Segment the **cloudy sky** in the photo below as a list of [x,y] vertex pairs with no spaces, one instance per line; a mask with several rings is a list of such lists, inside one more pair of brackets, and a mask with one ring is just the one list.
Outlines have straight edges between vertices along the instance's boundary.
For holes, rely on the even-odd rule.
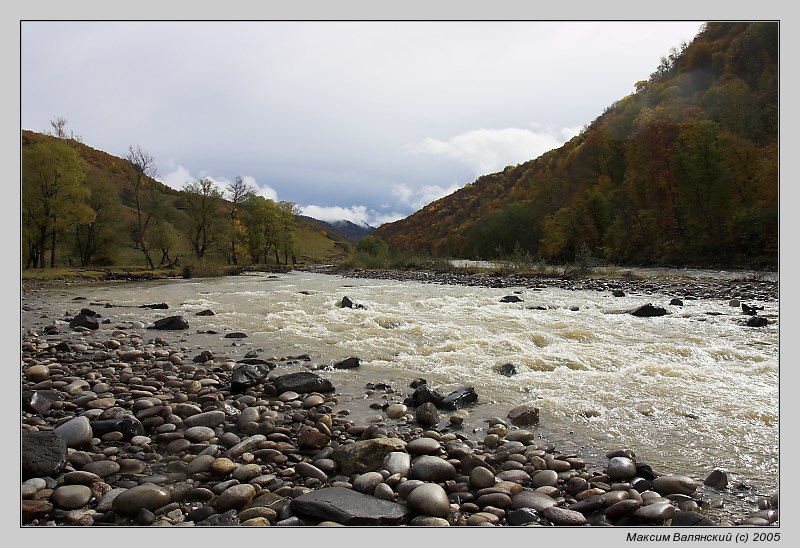
[[307,214],[327,221],[342,218],[375,226],[404,217],[483,175],[533,158],[566,142],[617,100],[633,92],[636,81],[647,79],[670,49],[692,41],[703,21],[478,21],[206,21],[22,21],[21,26],[21,128],[47,133],[56,117],[67,119],[66,131],[78,134],[86,145],[122,157],[132,145],[141,147],[155,158],[159,180],[175,188],[206,176],[222,186],[241,175],[268,198],[295,202]]

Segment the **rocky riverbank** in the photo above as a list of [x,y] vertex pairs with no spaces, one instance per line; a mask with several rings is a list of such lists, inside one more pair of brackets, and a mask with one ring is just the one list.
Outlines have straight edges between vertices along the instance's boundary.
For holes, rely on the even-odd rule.
[[442,272],[432,271],[388,270],[370,269],[366,270],[333,268],[328,271],[345,277],[375,279],[385,279],[401,281],[498,288],[523,287],[534,290],[548,287],[576,291],[580,290],[625,293],[671,295],[685,299],[731,299],[765,301],[777,301],[779,292],[779,282],[754,276],[750,279],[714,280],[688,277],[679,273],[655,277],[630,275],[611,278],[603,277],[545,276],[490,272],[473,272],[463,269]]
[[[470,407],[470,397],[437,398],[421,378],[402,386],[367,383],[362,394],[341,394],[311,356],[266,357],[252,351],[242,356],[201,351],[181,343],[181,330],[154,331],[142,325],[92,324],[92,310],[86,310],[82,321],[61,317],[37,332],[23,325],[21,373],[21,524],[73,526],[333,526],[337,525],[488,526],[703,526],[778,525],[778,493],[747,500],[746,507],[727,504],[743,486],[729,485],[725,471],[712,469],[704,479],[661,473],[647,464],[647,458],[623,447],[608,453],[604,465],[594,469],[579,455],[561,450],[537,434],[538,414],[534,408],[501,410],[477,439],[462,428]],[[726,297],[760,301],[778,288],[751,282],[717,290]],[[355,405],[369,405],[376,416],[361,424],[349,419]],[[517,280],[504,279],[503,284],[520,285]],[[353,360],[338,367],[359,367]]]

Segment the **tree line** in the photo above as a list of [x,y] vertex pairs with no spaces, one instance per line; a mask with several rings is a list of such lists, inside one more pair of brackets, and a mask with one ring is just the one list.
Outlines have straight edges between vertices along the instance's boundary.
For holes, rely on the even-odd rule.
[[222,190],[208,178],[187,181],[179,191],[172,190],[155,180],[157,173],[154,158],[139,146],[132,146],[123,160],[86,148],[77,136],[65,133],[63,117],[50,121],[55,131],[46,136],[24,132],[21,154],[21,253],[24,268],[129,264],[137,255],[148,269],[177,267],[187,252],[192,260],[224,262],[234,265],[296,262],[298,207],[291,202],[270,200],[256,194],[257,188],[238,176]]

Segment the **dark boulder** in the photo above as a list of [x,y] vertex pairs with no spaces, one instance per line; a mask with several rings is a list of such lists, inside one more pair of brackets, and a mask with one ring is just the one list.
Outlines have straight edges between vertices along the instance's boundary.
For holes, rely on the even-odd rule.
[[509,295],[501,298],[500,301],[502,303],[512,303],[523,302],[523,298],[522,300],[519,296],[513,295]]
[[69,323],[70,328],[80,327],[85,328],[92,330],[97,330],[99,327],[99,323],[91,317],[79,312]]
[[625,297],[625,292],[619,289],[615,289],[617,290],[613,290],[612,295],[615,297]]
[[335,369],[349,369],[356,368],[360,366],[360,359],[357,357],[349,357],[345,359],[334,364],[333,367]]
[[160,330],[181,330],[186,329],[190,326],[183,316],[177,315],[179,316],[171,316],[154,321],[154,328]]
[[444,398],[443,398],[438,407],[447,410],[456,410],[466,405],[477,401],[478,396],[475,392],[473,387],[467,386],[468,387],[463,387],[449,394]]
[[140,421],[133,417],[125,417],[121,419],[95,420],[90,423],[94,437],[99,438],[104,435],[111,432],[122,432],[124,441],[129,441],[135,436],[141,436],[145,435],[145,431],[144,427]]
[[360,309],[367,310],[368,306],[355,302],[348,297],[344,296],[339,307],[343,308]]
[[53,431],[35,431],[20,430],[20,455],[23,480],[38,477],[55,477],[63,470],[68,461],[67,444],[61,435]]
[[91,309],[87,308],[82,308],[80,312],[82,314],[89,317],[94,317],[98,316],[97,312]]
[[228,333],[223,337],[226,338],[247,338],[246,334],[242,332],[230,332],[232,333]]
[[632,315],[638,317],[657,317],[666,315],[667,311],[663,307],[657,306],[649,303],[642,306],[631,312]]
[[298,372],[280,376],[274,379],[273,383],[279,395],[290,390],[299,394],[313,392],[319,392],[324,393],[336,390],[330,381],[310,372]]
[[763,317],[757,316],[753,316],[745,323],[749,327],[763,327],[768,325],[769,323],[767,319]]
[[234,393],[240,393],[249,388],[257,385],[266,380],[267,376],[271,369],[269,365],[261,364],[254,364],[246,363],[232,370],[231,377],[231,391]]
[[518,374],[519,371],[515,365],[511,363],[507,363],[498,367],[496,370],[498,373],[507,377],[510,377]]
[[213,360],[213,353],[207,350],[203,350],[199,355],[196,356],[191,360],[195,363],[204,363],[210,360]]
[[159,303],[155,304],[148,304],[142,305],[138,308],[155,309],[167,309],[170,307],[165,303]]
[[759,310],[763,310],[765,308],[762,306],[750,306],[744,303],[741,303],[741,307],[743,312],[743,314],[750,315],[756,315]]
[[404,524],[411,518],[412,512],[406,505],[385,500],[349,489],[338,487],[329,487],[308,492],[293,499],[290,504],[291,510],[296,514],[334,522],[348,526],[391,526]]
[[539,424],[539,408],[528,404],[524,404],[516,407],[509,411],[507,415],[512,424],[519,426],[527,426]]
[[683,304],[684,304],[682,300],[677,298],[673,298],[670,302],[670,305],[677,306],[683,306]]
[[422,378],[417,378],[412,381],[409,386],[415,389],[422,385],[427,383],[426,379]]
[[432,389],[426,384],[420,384],[415,390],[413,394],[403,402],[408,406],[417,407],[425,403],[431,402],[438,407],[444,396],[434,389]]
[[440,420],[436,406],[431,402],[427,402],[416,408],[415,415],[415,419],[420,425],[427,426],[434,426],[438,424]]
[[215,314],[212,310],[208,309],[206,309],[196,313],[197,316],[214,316]]

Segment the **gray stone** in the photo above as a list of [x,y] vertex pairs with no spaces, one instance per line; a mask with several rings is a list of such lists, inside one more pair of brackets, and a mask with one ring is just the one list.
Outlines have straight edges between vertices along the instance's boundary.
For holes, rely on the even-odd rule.
[[424,481],[443,482],[455,478],[457,474],[456,468],[448,461],[438,457],[424,455],[418,458],[412,462],[410,474],[410,479],[419,479]]
[[237,484],[229,487],[222,492],[214,502],[213,506],[220,512],[225,512],[234,509],[239,510],[251,501],[256,496],[256,490],[254,486],[250,484]]
[[427,437],[423,437],[412,440],[408,443],[406,448],[409,453],[413,455],[435,455],[439,453],[441,449],[441,446],[437,440]]
[[398,474],[403,477],[407,477],[411,468],[411,456],[405,452],[394,451],[387,454],[383,462],[382,468],[388,471],[391,475]]
[[418,514],[443,518],[448,516],[451,510],[450,503],[447,493],[442,487],[435,483],[425,483],[418,486],[409,493],[406,499],[408,506]]
[[531,482],[531,486],[535,488],[546,486],[552,486],[554,487],[558,485],[558,473],[553,470],[539,470],[536,474],[532,476]]
[[327,477],[326,473],[313,464],[306,462],[300,462],[295,465],[296,472],[300,474],[304,477],[311,478],[315,478],[323,482],[327,481],[328,477]]
[[340,487],[329,487],[305,493],[293,499],[290,504],[291,510],[297,514],[308,516],[323,520],[330,520],[344,525],[357,526],[389,526],[407,523],[412,515],[407,506]]
[[633,514],[641,507],[641,503],[639,501],[631,499],[627,499],[615,503],[609,506],[604,512],[607,518],[614,521]]
[[225,421],[226,415],[224,411],[216,410],[196,414],[183,419],[183,424],[188,428],[199,426],[204,426],[209,428],[213,428],[220,425]]
[[120,469],[120,465],[116,461],[106,460],[100,460],[98,461],[93,461],[88,463],[81,468],[81,471],[95,474],[101,478],[107,477],[117,473]]
[[152,511],[157,509],[171,502],[171,496],[169,491],[163,487],[150,483],[145,483],[134,487],[133,487],[118,495],[112,502],[112,508],[115,513],[127,516],[136,516],[141,508],[145,508]]
[[496,480],[494,473],[485,467],[477,466],[469,474],[469,478],[470,486],[475,490],[491,487],[495,484]]
[[243,440],[226,451],[223,456],[230,459],[236,459],[246,452],[250,452],[256,449],[260,443],[266,441],[266,436],[261,434],[257,434],[244,439]]
[[644,522],[651,523],[661,522],[671,518],[677,509],[673,505],[668,502],[658,502],[656,503],[643,506],[634,512],[633,516]]
[[627,457],[618,456],[610,459],[607,468],[606,472],[610,479],[622,481],[629,480],[636,476],[636,463]]
[[562,526],[581,526],[586,524],[586,518],[582,513],[572,510],[556,506],[552,506],[547,508],[546,508],[541,512],[542,516],[552,523],[553,525]]
[[90,444],[93,438],[93,433],[89,419],[84,416],[79,416],[71,419],[65,423],[55,428],[54,431],[62,437],[66,443],[67,447],[76,448],[86,446]]
[[362,493],[372,495],[377,485],[383,482],[383,475],[379,472],[366,472],[359,475],[352,481],[353,489]]
[[652,489],[664,496],[672,494],[677,494],[690,495],[694,494],[697,488],[697,483],[692,479],[686,476],[680,475],[663,475],[652,480]]
[[64,485],[55,489],[50,498],[51,502],[58,508],[66,510],[71,510],[83,507],[92,499],[92,491],[88,486],[82,485]]
[[511,508],[515,509],[524,508],[532,508],[541,514],[544,509],[552,506],[556,506],[557,502],[551,497],[538,491],[528,490],[523,490],[512,497],[512,501]]

